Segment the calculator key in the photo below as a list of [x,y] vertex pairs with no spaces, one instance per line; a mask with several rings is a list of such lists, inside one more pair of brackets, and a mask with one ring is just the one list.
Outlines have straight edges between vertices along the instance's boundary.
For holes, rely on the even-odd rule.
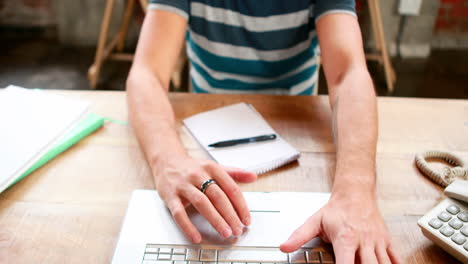
[[443,222],[442,222],[438,219],[436,218],[434,218],[429,221],[429,225],[435,229],[439,229],[443,224]]
[[460,212],[460,208],[458,206],[454,205],[451,205],[447,207],[446,210],[450,213],[454,215],[455,215]]
[[452,241],[453,241],[459,245],[461,245],[466,242],[467,238],[463,235],[459,233],[458,233],[451,237]]
[[465,225],[460,231],[462,234],[468,237],[468,225]]
[[444,226],[444,227],[440,229],[440,234],[441,232],[444,236],[449,237],[453,235],[455,231],[450,227],[448,226]]
[[468,212],[462,212],[457,215],[457,216],[460,220],[464,222],[468,222]]
[[440,213],[439,212],[438,217],[439,219],[445,222],[449,221],[452,218],[451,215],[444,211]]
[[459,229],[463,226],[463,222],[462,222],[457,218],[453,218],[449,223],[449,225],[453,228],[458,230]]

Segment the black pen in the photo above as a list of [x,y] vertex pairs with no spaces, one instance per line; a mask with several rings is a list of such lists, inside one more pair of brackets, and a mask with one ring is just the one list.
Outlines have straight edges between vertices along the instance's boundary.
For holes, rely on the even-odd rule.
[[208,145],[208,147],[215,147],[215,148],[232,146],[240,144],[244,144],[249,143],[258,142],[277,139],[276,138],[278,137],[274,134],[270,134],[266,135],[262,135],[254,137],[236,139],[223,141],[218,142]]

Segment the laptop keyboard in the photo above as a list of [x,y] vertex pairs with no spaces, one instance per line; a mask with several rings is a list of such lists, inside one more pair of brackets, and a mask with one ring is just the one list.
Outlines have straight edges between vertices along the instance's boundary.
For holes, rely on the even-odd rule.
[[145,250],[144,258],[141,264],[235,264],[248,264],[253,263],[257,264],[264,263],[272,264],[276,263],[301,264],[330,264],[335,263],[331,253],[322,248],[302,248],[295,252],[287,254],[280,251],[279,248],[259,247],[227,247],[197,246],[189,245],[185,246],[179,245],[147,244]]

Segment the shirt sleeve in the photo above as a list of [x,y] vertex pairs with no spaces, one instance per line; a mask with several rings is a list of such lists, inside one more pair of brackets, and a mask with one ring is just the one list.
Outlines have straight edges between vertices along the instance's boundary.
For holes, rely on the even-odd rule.
[[325,15],[333,13],[343,13],[352,14],[350,15],[356,16],[355,5],[355,0],[316,0],[316,2],[314,8],[314,14],[315,22],[316,22],[322,17]]
[[181,16],[188,20],[190,12],[189,8],[189,4],[190,0],[150,0],[148,7],[148,10],[163,10],[167,11],[172,12]]

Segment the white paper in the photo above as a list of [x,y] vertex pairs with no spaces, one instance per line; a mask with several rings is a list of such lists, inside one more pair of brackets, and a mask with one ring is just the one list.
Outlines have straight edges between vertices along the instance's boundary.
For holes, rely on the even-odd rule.
[[86,102],[48,93],[38,90],[27,89],[14,86],[10,86],[0,91],[0,193],[5,189],[40,158],[50,147],[86,114],[89,104]]

